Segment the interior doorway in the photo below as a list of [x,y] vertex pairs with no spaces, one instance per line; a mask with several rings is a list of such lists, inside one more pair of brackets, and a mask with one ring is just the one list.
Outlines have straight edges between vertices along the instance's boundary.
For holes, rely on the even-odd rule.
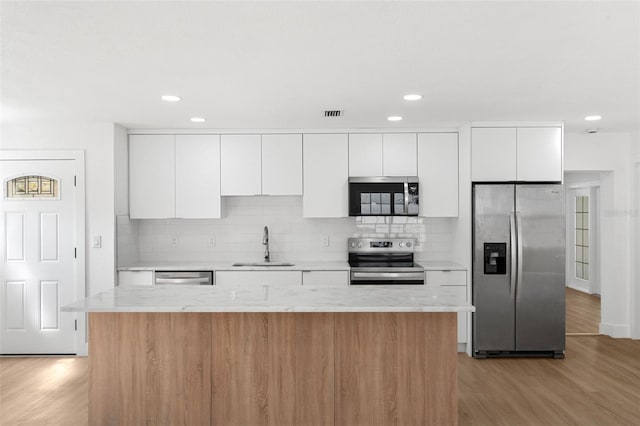
[[566,231],[566,264],[566,331],[568,335],[593,334],[599,334],[601,318],[601,305],[600,301],[601,287],[600,260],[600,234],[601,230],[600,221],[601,214],[600,195],[600,173],[594,172],[586,173],[569,173],[565,174],[566,196]]

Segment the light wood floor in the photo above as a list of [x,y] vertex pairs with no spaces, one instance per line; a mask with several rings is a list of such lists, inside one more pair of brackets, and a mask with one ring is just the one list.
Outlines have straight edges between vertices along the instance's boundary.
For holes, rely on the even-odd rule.
[[88,421],[88,358],[84,357],[0,357],[0,425],[5,426],[13,425],[38,426],[65,426],[86,425]]
[[[567,336],[566,358],[562,360],[544,359],[495,359],[477,360],[458,354],[459,412],[459,425],[578,425],[583,426],[640,425],[640,340],[614,339],[604,336]],[[0,358],[0,425],[45,425],[78,426],[87,424],[88,387],[87,358],[8,358]]]
[[596,295],[592,295],[570,288],[566,288],[565,292],[566,300],[566,332],[570,334],[573,333],[598,333],[601,314],[601,310],[600,297]]

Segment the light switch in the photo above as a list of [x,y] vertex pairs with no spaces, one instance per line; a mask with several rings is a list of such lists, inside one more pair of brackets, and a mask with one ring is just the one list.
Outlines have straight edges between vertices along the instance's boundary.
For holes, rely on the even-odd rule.
[[92,247],[95,248],[101,248],[102,244],[101,243],[101,236],[99,235],[97,236],[93,236],[92,239]]

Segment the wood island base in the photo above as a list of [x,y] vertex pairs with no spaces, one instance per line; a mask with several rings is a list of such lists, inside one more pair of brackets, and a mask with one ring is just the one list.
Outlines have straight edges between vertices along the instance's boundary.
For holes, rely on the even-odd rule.
[[422,312],[388,313],[383,312],[315,313],[136,313],[89,312],[89,424],[94,425],[313,425],[457,425],[457,314],[453,312]]

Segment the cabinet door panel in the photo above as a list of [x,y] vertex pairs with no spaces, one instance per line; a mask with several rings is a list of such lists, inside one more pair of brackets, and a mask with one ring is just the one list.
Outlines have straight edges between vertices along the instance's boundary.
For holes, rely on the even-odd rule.
[[303,139],[303,166],[304,180],[303,217],[348,217],[348,139],[347,134],[304,134]]
[[129,140],[129,168],[130,188],[129,195],[130,215],[131,219],[154,218],[175,218],[175,160],[174,143],[175,137],[171,135],[130,135]]
[[383,134],[383,176],[417,176],[417,139],[415,133],[403,133],[401,134]]
[[466,286],[466,271],[436,270],[426,270],[425,273],[426,286],[431,286],[436,285],[453,286]]
[[562,139],[560,127],[534,127],[530,128],[517,128],[517,180],[522,181],[547,181],[560,182],[562,179]]
[[122,286],[139,285],[154,285],[154,271],[118,271],[118,285]]
[[382,134],[349,134],[349,176],[383,176],[382,166],[383,162],[382,157]]
[[516,128],[472,128],[472,181],[485,182],[513,181],[517,180],[516,167]]
[[302,195],[302,134],[270,134],[262,136],[262,195]]
[[176,135],[176,218],[220,218],[220,135]]
[[220,286],[238,287],[245,286],[254,286],[264,285],[280,287],[297,287],[302,285],[302,280],[301,271],[248,271],[215,271],[215,285]]
[[457,217],[459,192],[458,179],[458,133],[424,133],[418,135],[418,168],[420,203],[420,215],[428,217]]
[[344,287],[349,287],[349,271],[345,270],[343,271],[302,271],[302,286],[309,288],[321,288]]
[[261,135],[223,135],[221,138],[221,195],[261,195]]

